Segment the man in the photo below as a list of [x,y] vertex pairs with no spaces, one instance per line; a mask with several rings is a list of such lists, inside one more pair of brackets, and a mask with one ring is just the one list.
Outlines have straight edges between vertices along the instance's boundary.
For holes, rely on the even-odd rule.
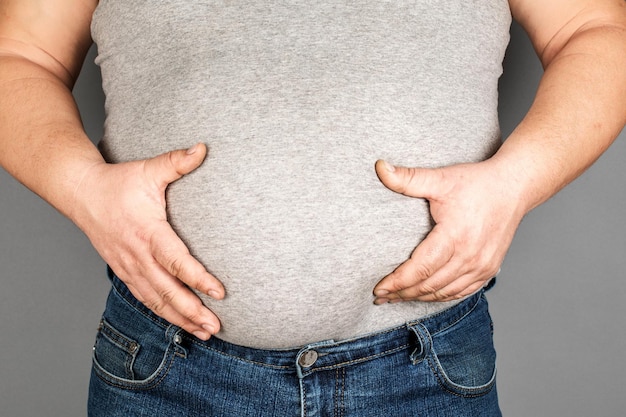
[[[55,3],[2,1],[2,44],[2,166],[78,224],[110,266],[114,287],[97,341],[91,401],[92,415],[131,415],[144,408],[165,415],[288,415],[292,414],[401,415],[498,415],[488,314],[481,289],[497,271],[521,218],[588,167],[617,135],[625,123],[625,7],[622,1],[510,1],[510,11],[528,32],[546,70],[535,103],[522,123],[500,148],[494,113],[495,90],[509,22],[507,2],[472,2],[463,4],[325,5],[273,4],[271,8],[250,4],[194,5],[66,1]],[[107,100],[107,124],[102,150],[110,165],[86,139],[69,92],[90,41],[89,26],[96,9],[91,29],[98,44]],[[392,194],[379,185],[371,165],[379,157],[416,168],[400,168],[378,161],[375,172]],[[200,140],[211,145],[207,161],[205,145],[148,157]],[[266,383],[262,396],[241,387]]]

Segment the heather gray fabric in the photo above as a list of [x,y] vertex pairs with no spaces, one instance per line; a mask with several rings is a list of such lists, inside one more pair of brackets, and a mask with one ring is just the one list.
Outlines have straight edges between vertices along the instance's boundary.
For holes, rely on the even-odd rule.
[[407,303],[373,306],[373,285],[406,259],[432,227],[426,202],[392,193],[377,180],[373,162],[380,157],[396,164],[433,167],[488,158],[501,145],[497,114],[497,83],[509,35],[510,15],[507,0],[321,1],[254,1],[100,0],[91,28],[99,51],[107,115],[101,149],[111,163],[146,158],[203,140],[211,150],[202,167],[168,188],[168,218],[193,254],[226,285],[228,296],[224,301],[203,300],[222,319],[221,339],[248,346],[267,348],[293,347],[324,339],[344,339],[389,327],[444,309],[449,303]]

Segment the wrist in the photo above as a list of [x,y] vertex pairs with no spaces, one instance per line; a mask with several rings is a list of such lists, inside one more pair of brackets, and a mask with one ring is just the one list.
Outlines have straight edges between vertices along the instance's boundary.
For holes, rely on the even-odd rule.
[[83,166],[77,170],[76,181],[72,184],[70,197],[69,199],[70,203],[65,211],[61,210],[64,214],[82,230],[85,228],[86,222],[89,217],[89,207],[95,200],[93,192],[98,184],[102,182],[97,179],[98,173],[108,165],[104,160],[88,160],[83,162]]
[[545,155],[529,146],[518,146],[512,142],[505,142],[500,149],[489,161],[493,166],[497,176],[505,185],[508,196],[517,202],[519,210],[523,216],[547,200],[562,187],[558,185],[558,178],[553,171],[559,171],[556,163],[548,161]]

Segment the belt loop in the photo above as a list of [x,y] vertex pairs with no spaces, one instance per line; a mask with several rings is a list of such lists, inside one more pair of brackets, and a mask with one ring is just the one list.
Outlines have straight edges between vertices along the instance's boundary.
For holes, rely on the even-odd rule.
[[165,334],[166,338],[173,346],[175,350],[177,355],[184,358],[187,358],[187,349],[182,346],[183,340],[183,335],[184,331],[179,327],[174,325],[170,325],[166,330]]
[[431,350],[432,340],[429,331],[422,323],[418,322],[413,324],[409,324],[409,328],[415,336],[416,340],[416,347],[413,351],[410,356],[413,365],[416,365],[423,360],[424,360]]

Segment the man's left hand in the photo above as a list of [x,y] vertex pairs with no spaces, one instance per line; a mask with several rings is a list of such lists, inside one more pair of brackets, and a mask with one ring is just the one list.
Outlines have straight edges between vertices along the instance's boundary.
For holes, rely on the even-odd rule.
[[435,226],[425,239],[416,247],[410,258],[379,282],[374,290],[376,304],[404,301],[448,301],[465,297],[477,291],[498,272],[515,232],[525,213],[524,206],[515,192],[515,188],[506,174],[494,161],[489,160],[479,163],[465,164],[433,169],[394,167],[383,161],[376,161],[376,171],[382,183],[391,190],[409,197],[428,199]]

